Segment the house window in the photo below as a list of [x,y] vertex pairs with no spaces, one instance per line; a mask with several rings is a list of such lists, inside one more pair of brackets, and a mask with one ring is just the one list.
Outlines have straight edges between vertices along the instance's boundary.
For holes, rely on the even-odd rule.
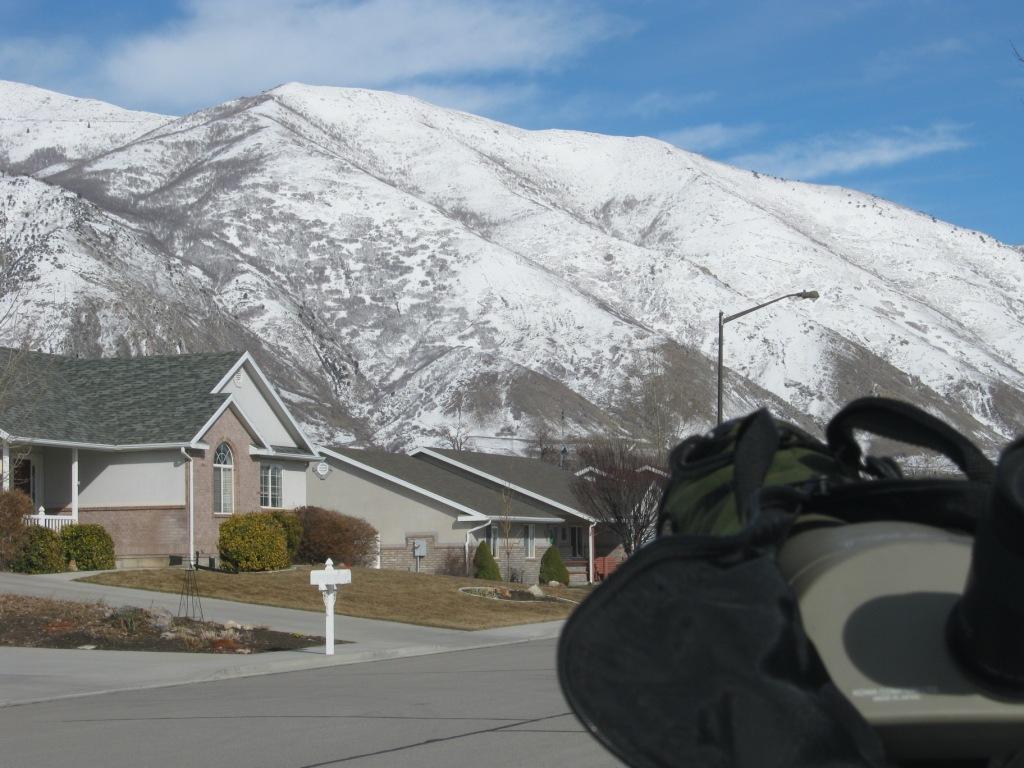
[[217,448],[214,454],[213,467],[213,509],[215,514],[233,514],[234,510],[233,475],[233,454],[227,443],[221,443]]
[[535,524],[524,525],[524,532],[523,539],[525,554],[526,559],[532,559],[536,557],[535,536]]
[[282,469],[280,465],[261,464],[260,485],[260,506],[265,507],[281,508],[282,504]]
[[500,536],[498,526],[492,525],[488,530],[488,543],[494,557],[498,558],[499,554]]

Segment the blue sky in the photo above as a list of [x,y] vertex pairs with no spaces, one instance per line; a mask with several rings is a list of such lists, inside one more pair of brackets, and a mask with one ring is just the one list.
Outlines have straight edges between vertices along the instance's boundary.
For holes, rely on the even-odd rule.
[[0,77],[135,108],[179,114],[288,81],[392,89],[530,128],[560,127],[626,135],[652,135],[723,161],[782,176],[861,189],[1013,243],[1024,243],[1021,185],[1024,174],[1024,66],[1013,57],[1011,41],[1024,51],[1023,0],[721,0],[611,0],[584,2],[569,0],[193,0],[166,2],[0,0]]

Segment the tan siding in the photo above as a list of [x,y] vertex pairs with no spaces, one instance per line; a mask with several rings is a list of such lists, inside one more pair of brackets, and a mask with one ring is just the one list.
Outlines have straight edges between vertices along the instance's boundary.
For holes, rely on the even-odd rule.
[[332,458],[327,460],[331,470],[326,479],[322,479],[310,468],[308,472],[307,499],[309,504],[334,510],[366,520],[380,532],[382,548],[404,547],[407,531],[435,531],[440,545],[456,544],[464,547],[466,530],[479,524],[457,523],[459,511]]

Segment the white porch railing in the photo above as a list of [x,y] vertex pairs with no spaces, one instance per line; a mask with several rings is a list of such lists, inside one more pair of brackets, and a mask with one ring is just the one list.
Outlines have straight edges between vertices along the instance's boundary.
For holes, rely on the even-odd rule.
[[25,524],[32,525],[37,525],[59,532],[65,527],[77,523],[73,516],[66,515],[28,515],[23,518]]

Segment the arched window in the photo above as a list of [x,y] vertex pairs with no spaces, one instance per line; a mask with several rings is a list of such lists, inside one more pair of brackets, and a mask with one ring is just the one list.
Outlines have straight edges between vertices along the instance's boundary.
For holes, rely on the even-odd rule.
[[282,507],[282,469],[281,465],[261,464],[260,485],[260,506],[265,507],[278,508]]
[[213,465],[213,506],[215,514],[233,514],[234,510],[233,475],[233,455],[228,443],[221,443],[217,448],[214,454]]

